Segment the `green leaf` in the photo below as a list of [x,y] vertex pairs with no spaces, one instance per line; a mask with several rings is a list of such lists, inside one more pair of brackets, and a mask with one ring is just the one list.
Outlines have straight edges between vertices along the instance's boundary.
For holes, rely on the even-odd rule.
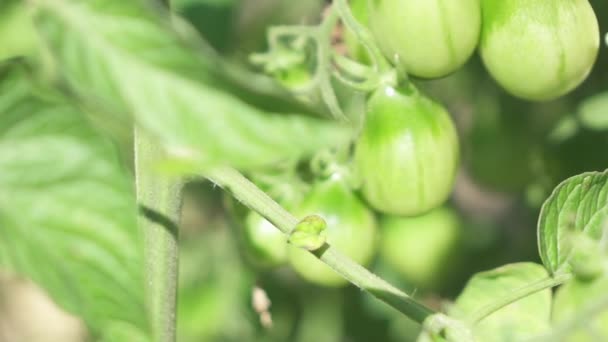
[[27,6],[21,1],[12,1],[3,0],[0,4],[0,60],[2,60],[13,57],[27,55],[34,51],[37,43],[36,34]]
[[216,50],[223,51],[232,48],[235,42],[233,31],[236,25],[236,0],[171,0],[170,3],[171,10],[187,19]]
[[584,173],[570,178],[558,185],[552,194],[542,206],[538,226],[538,239],[540,256],[545,266],[551,274],[561,271],[570,271],[568,261],[573,251],[573,245],[572,240],[576,233],[583,233],[595,241],[600,240],[608,224],[608,171]]
[[606,289],[608,289],[608,277],[603,277],[591,282],[578,280],[574,280],[559,288],[555,296],[552,316],[555,329],[562,337],[564,341],[588,342],[608,340],[608,295]]
[[[235,96],[215,87],[216,78],[210,70],[217,66],[212,60],[195,52],[195,48],[171,30],[167,22],[155,12],[136,1],[68,0],[37,0],[37,20],[40,31],[55,54],[71,88],[83,98],[94,104],[105,104],[113,110],[133,114],[140,125],[163,144],[171,155],[178,157],[200,168],[226,164],[243,169],[259,168],[286,159],[309,155],[320,148],[344,142],[350,135],[350,129],[319,118],[289,114],[266,113]],[[251,78],[251,82],[254,87],[256,79]]]
[[82,317],[95,335],[106,340],[143,341],[148,330],[143,293],[143,260],[142,241],[137,226],[137,213],[131,181],[127,171],[120,165],[115,148],[92,129],[85,116],[53,94],[45,92],[28,81],[25,69],[14,63],[0,69],[0,171],[0,246],[15,271],[29,277],[45,289],[57,303],[67,310]]
[[595,130],[608,130],[608,92],[603,92],[590,97],[584,100],[579,107],[578,112],[579,119],[584,127]]
[[[551,289],[546,289],[523,298],[500,309],[478,323],[473,329],[476,341],[521,341],[545,331],[549,328],[551,304]],[[547,278],[547,272],[541,265],[530,263],[517,263],[506,265],[489,271],[478,273],[471,278],[463,291],[456,300],[455,306],[452,310],[454,317],[463,317],[477,311],[490,304],[497,299],[505,296],[510,292],[534,282]]]

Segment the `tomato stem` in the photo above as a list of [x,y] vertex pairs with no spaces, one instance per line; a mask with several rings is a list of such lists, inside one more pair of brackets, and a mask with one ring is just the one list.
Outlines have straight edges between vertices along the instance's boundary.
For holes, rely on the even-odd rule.
[[334,0],[334,4],[339,14],[342,21],[347,28],[352,31],[371,57],[374,67],[379,74],[383,75],[391,73],[393,69],[388,62],[376,44],[374,39],[370,31],[366,27],[359,23],[352,13],[348,5],[346,0]]
[[[410,296],[369,271],[340,252],[326,242],[320,249],[315,250],[312,254],[329,266],[343,277],[356,286],[388,304],[417,322],[422,324],[426,318],[434,314],[433,310],[416,301]],[[207,173],[206,177],[230,193],[243,204],[258,213],[269,221],[282,232],[289,235],[294,227],[298,224],[299,220],[287,211],[236,170],[229,168],[218,168]]]
[[317,29],[316,33],[317,49],[317,66],[315,72],[315,79],[318,83],[320,88],[322,99],[328,107],[333,117],[341,121],[349,121],[341,108],[331,82],[331,72],[332,38],[332,32],[338,20],[338,14],[331,6],[321,24]]
[[181,184],[167,177],[153,172],[154,164],[163,153],[160,147],[156,145],[140,131],[136,129],[134,137],[136,185],[137,202],[144,208],[139,222],[140,228],[144,237],[146,302],[154,341],[175,341],[177,284],[178,272],[178,236],[175,224],[178,220],[181,201]]
[[560,285],[571,279],[572,275],[565,273],[557,274],[526,285],[526,286],[513,290],[506,295],[472,313],[465,321],[470,322],[473,326],[492,314],[506,306],[528,296],[543,290]]

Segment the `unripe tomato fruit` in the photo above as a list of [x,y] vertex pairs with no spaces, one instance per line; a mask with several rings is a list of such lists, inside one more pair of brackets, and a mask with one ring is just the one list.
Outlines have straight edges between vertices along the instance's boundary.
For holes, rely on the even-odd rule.
[[482,0],[483,25],[480,49],[485,66],[496,81],[509,92],[516,96],[531,100],[549,100],[563,95],[578,86],[588,75],[597,56],[599,45],[599,29],[595,14],[588,0],[570,0],[566,1],[544,0]]
[[244,237],[246,244],[247,253],[253,258],[255,262],[265,266],[278,266],[287,262],[287,236],[267,220],[255,212],[251,211],[245,219],[244,232]]
[[379,211],[390,214],[410,216],[418,215],[437,207],[447,199],[451,191],[457,169],[459,157],[459,145],[456,131],[453,122],[444,108],[414,90],[406,95],[404,91],[387,86],[378,90],[370,97],[363,129],[355,148],[355,163],[358,174],[362,179],[362,192],[369,204]]
[[456,70],[464,64],[474,52],[478,42],[481,26],[481,10],[479,0],[440,0],[436,1],[422,0],[377,0],[369,2],[369,24],[375,38],[386,57],[394,63],[403,66],[408,73],[423,78],[435,78],[442,77]]
[[[376,242],[377,224],[373,214],[360,199],[353,194],[346,182],[337,172],[328,179],[315,184],[299,205],[292,211],[299,216],[306,216],[312,214],[316,214],[322,217],[327,223],[327,243],[358,263],[365,264],[369,262],[373,256],[376,249]],[[345,285],[347,281],[326,265],[305,250],[289,245],[288,250],[288,258],[294,270],[306,280],[319,285],[335,287]]]
[[453,210],[446,207],[440,207],[424,215],[415,217],[384,216],[380,221],[381,237],[381,258],[403,276],[412,285],[418,288],[427,289],[432,288],[434,283],[441,283],[441,276],[448,273],[450,266],[454,266],[454,253],[457,249],[461,236],[462,229],[459,217]]

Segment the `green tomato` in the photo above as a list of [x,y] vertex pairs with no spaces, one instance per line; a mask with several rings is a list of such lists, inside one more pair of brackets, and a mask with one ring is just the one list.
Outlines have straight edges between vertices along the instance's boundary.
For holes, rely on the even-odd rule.
[[441,205],[448,197],[451,191],[457,169],[459,157],[459,145],[456,130],[450,117],[444,108],[415,91],[407,95],[399,89],[386,86],[376,91],[369,100],[364,126],[355,148],[355,162],[359,176],[363,179],[362,190],[364,196],[371,206],[384,213],[409,216],[419,215]]
[[579,85],[589,73],[597,56],[599,47],[599,29],[595,14],[588,0],[570,0],[566,1],[544,0],[482,0],[483,25],[480,49],[485,66],[496,81],[509,92],[516,96],[531,100],[549,100],[565,94]]
[[[367,264],[373,256],[376,249],[376,239],[377,225],[373,213],[354,195],[344,179],[338,174],[334,174],[330,179],[316,183],[300,204],[294,210],[295,214],[301,216],[316,214],[322,217],[326,222],[327,243],[356,262],[362,264]],[[334,287],[345,285],[347,281],[330,268],[308,252],[289,244],[288,249],[288,258],[293,268],[302,278],[319,285]]]
[[267,220],[255,212],[251,211],[245,219],[244,232],[244,237],[246,244],[248,254],[259,264],[270,267],[285,264],[287,260],[287,236]]
[[380,225],[382,234],[380,251],[382,259],[402,275],[413,286],[424,289],[433,288],[433,285],[441,281],[443,276],[449,273],[449,268],[456,265],[454,255],[458,248],[462,232],[460,219],[452,209],[441,207],[422,216],[412,217],[387,216],[382,218]]
[[477,45],[481,28],[481,10],[479,0],[441,0],[437,1],[421,0],[378,0],[369,2],[369,22],[372,32],[386,57],[412,75],[425,78],[435,78],[442,77],[456,70],[464,64],[473,53]]

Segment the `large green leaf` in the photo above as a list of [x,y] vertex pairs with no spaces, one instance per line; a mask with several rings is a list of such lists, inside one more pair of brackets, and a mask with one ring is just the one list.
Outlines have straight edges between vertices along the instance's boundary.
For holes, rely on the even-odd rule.
[[575,233],[582,233],[594,240],[600,240],[608,224],[608,171],[585,173],[569,178],[556,187],[554,191],[544,204],[541,211],[538,226],[538,239],[540,255],[544,264],[550,272],[565,271],[569,269],[568,259],[573,254],[573,244],[572,239]]
[[[136,1],[70,0],[37,0],[37,22],[40,31],[55,54],[66,78],[74,91],[94,104],[104,104],[112,110],[133,114],[140,125],[165,145],[169,153],[201,167],[226,164],[241,168],[253,168],[265,166],[286,158],[294,158],[310,154],[323,147],[343,142],[350,136],[350,130],[329,121],[309,116],[263,112],[232,94],[215,87],[218,81],[211,70],[218,66],[211,60],[197,53],[195,48],[175,33],[158,13]],[[256,78],[251,78],[251,84],[255,87]]]
[[46,289],[54,300],[67,310],[82,317],[95,335],[106,340],[144,340],[148,327],[144,305],[143,258],[142,241],[137,225],[137,210],[130,178],[119,162],[115,148],[92,129],[85,116],[52,94],[47,94],[28,81],[25,69],[15,63],[0,68],[0,179],[0,247],[14,271],[29,277]]
[[[490,315],[472,328],[476,341],[521,341],[544,332],[549,328],[551,305],[551,289],[546,289],[528,296],[506,306]],[[516,263],[507,265],[488,271],[479,273],[473,276],[457,299],[453,311],[454,317],[463,317],[471,314],[481,309],[513,291],[532,283],[547,278],[547,271],[540,265],[532,263]]]
[[566,338],[562,341],[583,342],[603,341],[608,340],[608,277],[602,277],[592,281],[582,281],[576,279],[559,288],[555,295],[552,318],[557,332]]

